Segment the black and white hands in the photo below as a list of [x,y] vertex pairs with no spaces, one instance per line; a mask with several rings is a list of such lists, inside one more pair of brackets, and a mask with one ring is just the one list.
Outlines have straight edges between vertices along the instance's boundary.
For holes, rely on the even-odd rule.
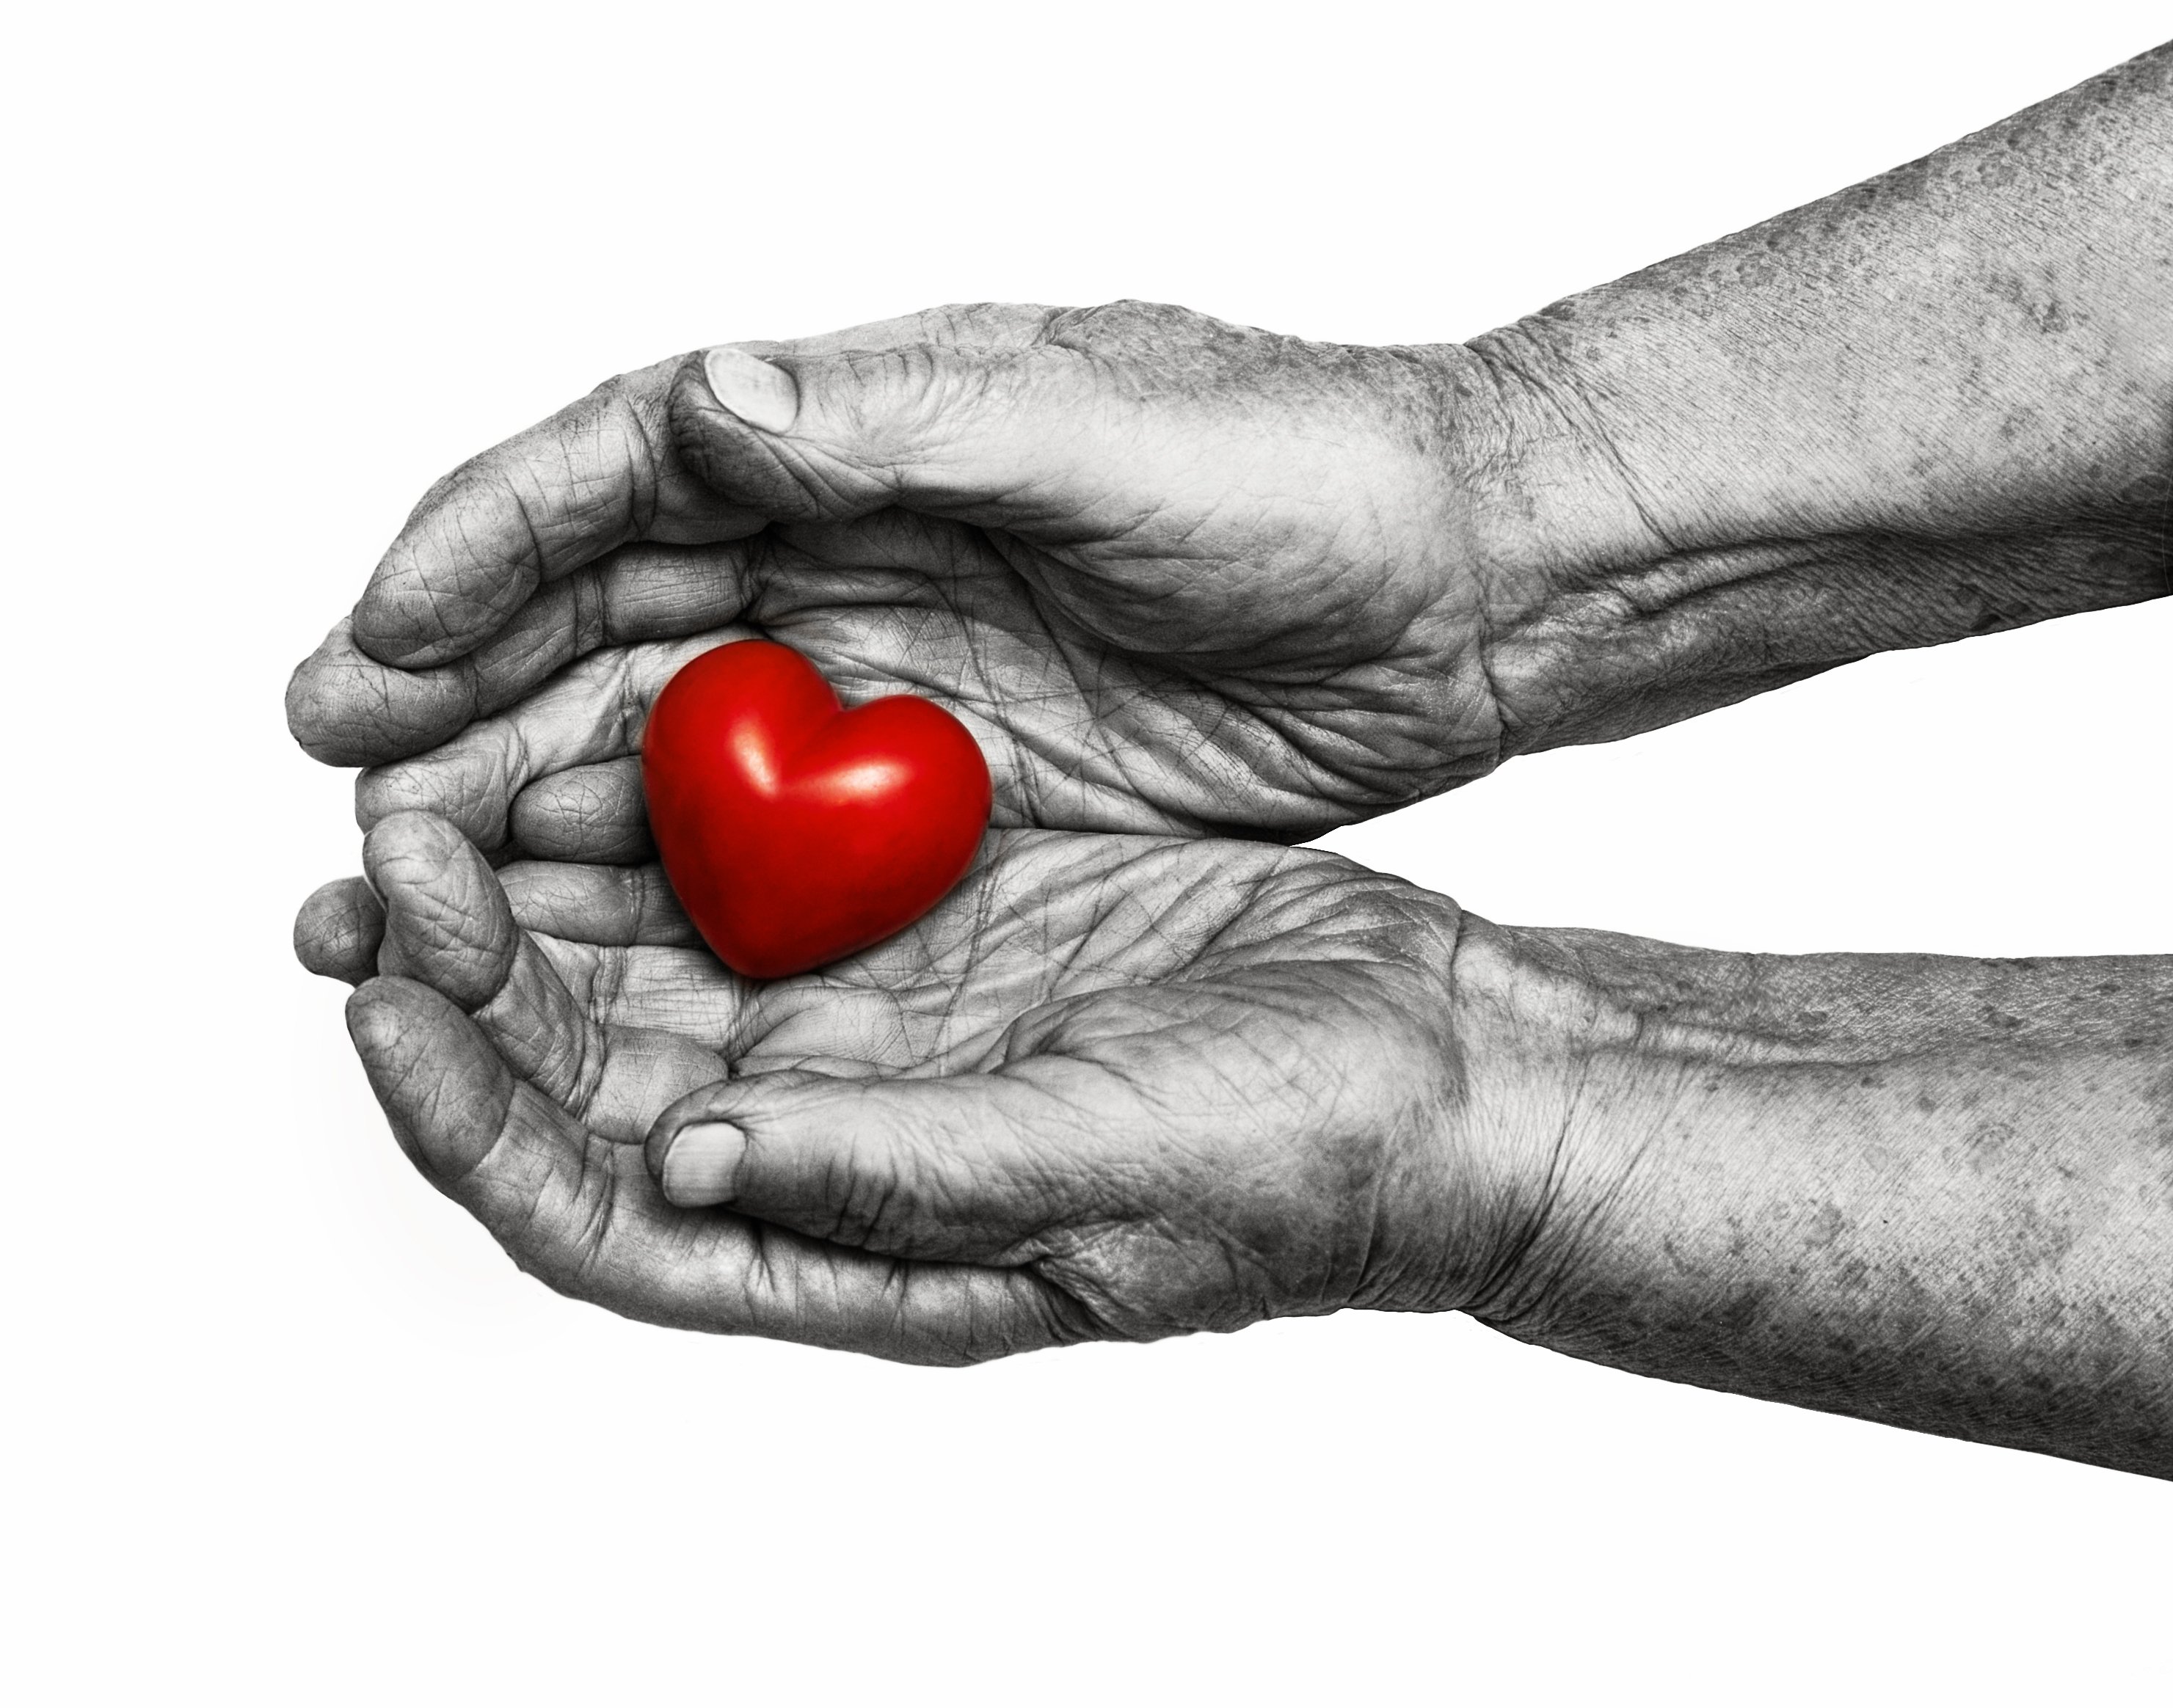
[[[952,1360],[1101,1334],[1145,1336],[1350,1306],[1470,1310],[1508,1331],[1631,1369],[2173,1475],[2172,964],[1717,956],[1584,933],[1502,930],[1411,887],[1282,846],[1471,779],[1512,753],[1647,729],[1852,658],[2165,593],[2173,414],[2173,51],[2162,50],[1902,171],[1459,347],[1372,350],[1301,342],[1156,307],[950,309],[824,337],[682,357],[621,380],[455,473],[423,499],[354,611],[294,678],[289,720],[316,757],[357,766],[369,876],[321,890],[297,925],[305,963],[359,983],[350,1016],[374,1086],[418,1162],[539,1274],[632,1316]],[[634,757],[649,705],[681,662],[754,632],[799,649],[852,700],[906,688],[957,712],[991,761],[999,827],[968,882],[919,927],[822,974],[748,986],[692,944],[655,870]]]

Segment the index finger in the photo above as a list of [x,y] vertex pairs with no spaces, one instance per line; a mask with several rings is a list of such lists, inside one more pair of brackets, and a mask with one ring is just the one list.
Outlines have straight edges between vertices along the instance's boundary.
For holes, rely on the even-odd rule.
[[636,539],[679,544],[714,543],[759,532],[764,518],[718,495],[683,470],[671,448],[665,417],[673,377],[684,358],[676,358],[609,381],[560,412],[461,466],[428,492],[381,560],[353,616],[353,639],[360,650],[382,663],[413,670],[461,657],[498,633],[537,589]]

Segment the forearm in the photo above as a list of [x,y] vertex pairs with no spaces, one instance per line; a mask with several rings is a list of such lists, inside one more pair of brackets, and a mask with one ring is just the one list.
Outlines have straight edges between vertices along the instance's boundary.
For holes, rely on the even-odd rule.
[[1476,1313],[1515,1336],[1647,1374],[2173,1477],[2173,957],[1983,962],[1928,956],[1728,956],[1585,933],[1502,932],[1475,926],[1459,958],[1482,1085],[1496,1086],[1494,1118],[1557,1141],[1518,1238]]
[[2173,48],[2160,50],[1911,166],[1552,308],[1472,343],[1502,393],[1507,428],[1488,552],[1501,563],[1489,655],[1512,752],[1623,735],[1886,648],[1925,644],[2168,592],[2168,505],[2173,505]]

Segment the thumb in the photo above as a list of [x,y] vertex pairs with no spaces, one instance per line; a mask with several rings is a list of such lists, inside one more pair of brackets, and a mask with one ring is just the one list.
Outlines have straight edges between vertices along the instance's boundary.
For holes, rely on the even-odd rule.
[[682,1098],[659,1118],[648,1139],[647,1158],[668,1199],[682,1206],[720,1205],[833,1242],[902,1257],[1011,1265],[1043,1253],[1051,1232],[1091,1215],[1101,1193],[1091,1156],[1082,1150],[1090,1124],[1060,1091],[1016,1070],[913,1080],[851,1080],[805,1071],[759,1075],[714,1085]]
[[989,525],[1078,512],[1078,482],[1100,466],[1093,450],[1125,401],[1080,351],[1051,344],[961,346],[922,342],[881,349],[814,353],[721,346],[687,359],[674,387],[670,418],[674,444],[685,463],[719,494],[780,521],[849,520],[896,504]]

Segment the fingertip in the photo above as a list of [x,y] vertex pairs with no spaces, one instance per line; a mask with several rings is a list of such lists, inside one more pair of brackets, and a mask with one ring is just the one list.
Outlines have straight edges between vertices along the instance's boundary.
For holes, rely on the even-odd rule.
[[424,627],[411,607],[428,601],[375,593],[373,590],[359,602],[353,617],[353,633],[358,649],[384,666],[408,671],[426,669],[449,662],[472,649],[484,636],[425,635],[416,632]]
[[289,735],[312,757],[329,765],[352,762],[344,757],[351,746],[343,721],[338,715],[336,693],[328,691],[329,662],[323,658],[329,641],[298,664],[291,674],[283,696],[283,708]]
[[309,973],[358,985],[372,977],[386,921],[383,905],[363,877],[346,877],[324,885],[304,901],[293,927],[293,945],[298,961]]
[[483,856],[452,825],[432,814],[405,811],[391,816],[372,828],[364,843],[364,865],[369,883],[385,903],[382,964],[429,985],[466,1010],[473,1011],[486,1004],[504,986],[521,938],[502,886]]
[[412,982],[394,978],[379,977],[364,982],[350,993],[344,1005],[344,1019],[350,1038],[367,1067],[389,1060],[397,1050],[406,1026],[401,994]]
[[367,837],[387,820],[406,812],[428,811],[429,790],[419,785],[418,768],[398,763],[364,769],[356,777],[354,789],[354,816],[357,826]]
[[651,1177],[661,1181],[669,1152],[680,1130],[698,1118],[692,1113],[682,1114],[682,1110],[705,1096],[705,1091],[697,1093],[666,1109],[654,1121],[644,1142],[643,1153],[645,1165]]
[[416,1069],[434,1050],[433,1034],[445,1030],[451,1020],[467,1021],[439,994],[418,981],[398,976],[373,976],[350,992],[344,1006],[345,1025],[375,1092],[389,1113],[411,1113],[422,1101],[412,1082]]
[[797,381],[789,369],[737,347],[725,344],[703,353],[699,368],[702,383],[714,405],[759,431],[777,434],[790,430],[798,414],[801,399]]
[[644,1156],[667,1200],[680,1208],[704,1208],[730,1204],[737,1197],[737,1176],[747,1147],[744,1130],[727,1122],[705,1119],[682,1126],[657,1156],[644,1146]]
[[308,755],[323,763],[339,766],[374,765],[427,750],[454,734],[474,714],[472,687],[457,672],[419,674],[393,669],[364,655],[356,645],[352,619],[343,620],[291,675],[283,699],[288,732]]
[[440,1179],[462,1177],[485,1157],[506,1123],[515,1091],[511,1074],[474,1023],[440,993],[420,983],[396,976],[370,978],[349,996],[346,1006],[347,1026],[373,1091],[403,1145],[418,1165]]
[[[720,398],[709,375],[707,358],[717,352],[698,352],[684,359],[670,395],[667,419],[675,454],[713,493],[765,520],[786,522],[815,520],[837,504],[838,494],[810,492],[774,439],[774,432],[739,414]],[[797,381],[774,364],[736,352],[757,367],[768,369],[794,388],[791,415],[782,416],[782,403],[773,404],[768,418],[797,422],[800,409]],[[764,412],[759,404],[750,404],[758,416]]]
[[[354,642],[361,652],[381,665],[408,671],[431,668],[465,656],[495,634],[534,592],[541,579],[533,564],[493,557],[483,563],[464,564],[462,574],[437,577],[452,585],[439,586],[404,560],[396,547],[359,601],[351,617]],[[420,556],[461,564],[474,547],[462,530],[466,515],[441,509],[421,525]]]
[[1040,1144],[1000,1080],[981,1075],[928,1078],[848,1077],[800,1070],[749,1076],[703,1088],[664,1111],[648,1134],[644,1158],[668,1200],[684,1208],[729,1204],[737,1212],[834,1242],[940,1261],[1006,1261],[1086,1199],[1086,1187],[1067,1170],[1048,1167],[1055,1152]]
[[648,820],[639,757],[570,767],[530,783],[513,797],[508,814],[508,834],[520,849],[539,859],[588,864],[636,865],[656,857]]
[[387,878],[405,885],[425,883],[448,867],[467,844],[457,829],[441,816],[420,809],[393,810],[376,818],[366,832],[364,842],[364,872],[380,894],[385,892]]
[[725,1107],[743,1101],[740,1090],[730,1081],[720,1080],[687,1093],[664,1109],[654,1120],[644,1144],[644,1158],[650,1175],[662,1183],[666,1181],[671,1155],[682,1134],[698,1125],[723,1125],[741,1134],[744,1145],[744,1126],[726,1118]]

